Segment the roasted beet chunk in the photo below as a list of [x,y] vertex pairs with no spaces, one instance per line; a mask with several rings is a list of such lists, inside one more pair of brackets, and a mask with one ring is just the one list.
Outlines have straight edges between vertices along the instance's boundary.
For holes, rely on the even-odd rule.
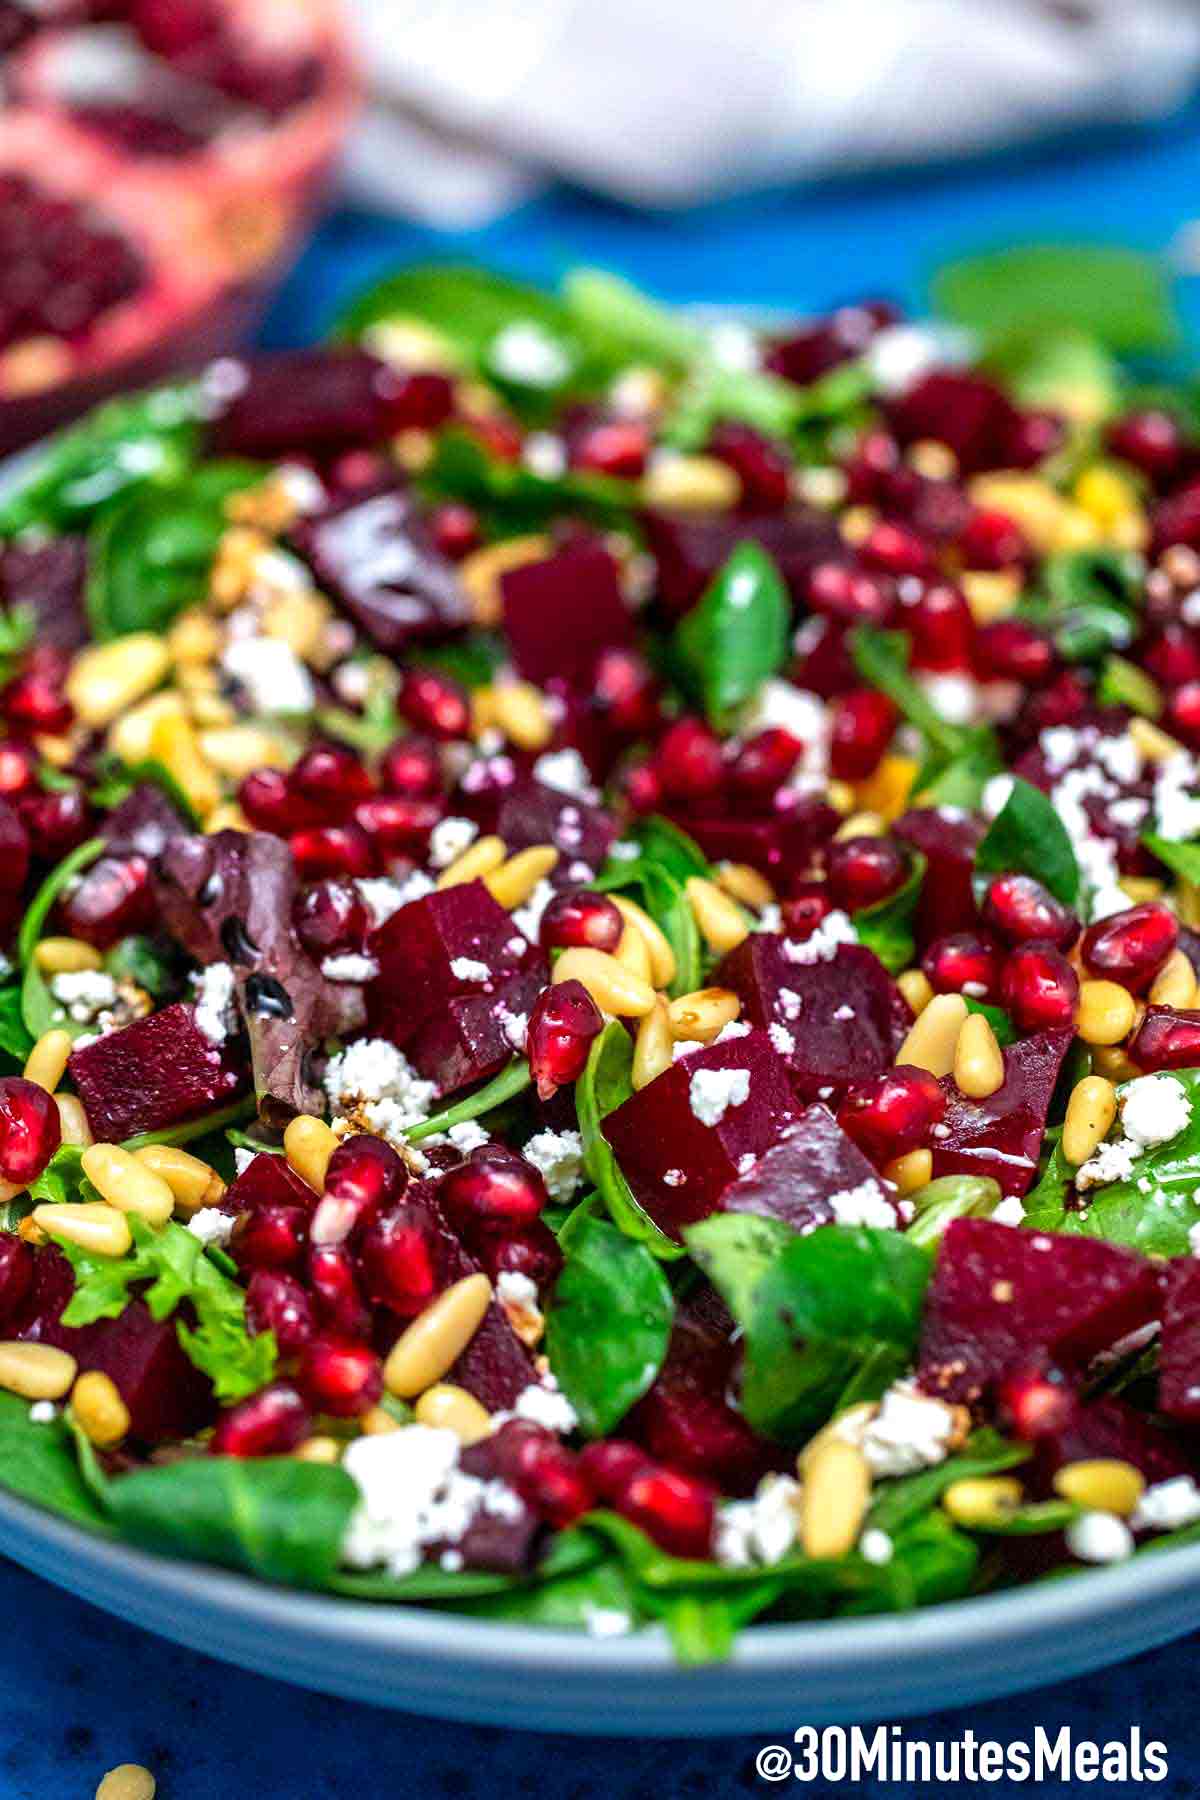
[[286,352],[256,359],[244,367],[242,383],[215,418],[211,428],[212,446],[219,454],[268,460],[294,451],[299,444],[313,452],[330,452],[378,442],[410,421],[399,416],[404,400],[404,379],[379,360],[362,350],[322,348]]
[[406,1045],[407,1056],[420,1073],[436,1084],[440,1096],[487,1079],[499,1072],[523,1041],[523,1028],[545,983],[545,976],[538,968],[517,972],[489,985],[489,992],[449,1000],[442,1011],[429,1019]]
[[739,1176],[722,1194],[720,1210],[777,1218],[802,1234],[838,1220],[832,1197],[872,1184],[882,1201],[884,1193],[873,1166],[837,1123],[827,1107],[818,1103],[806,1109],[788,1136],[765,1152],[748,1172]]
[[710,861],[745,862],[777,883],[790,880],[812,864],[813,853],[829,841],[841,821],[839,815],[818,794],[797,795],[794,804],[763,817],[738,817],[728,813],[674,811],[671,816],[692,836]]
[[1037,1360],[1040,1354],[1066,1367],[1080,1367],[1095,1354],[1156,1317],[1160,1306],[1160,1276],[1155,1265],[1130,1251],[1090,1238],[1039,1233],[982,1220],[963,1219],[952,1222],[943,1239],[927,1298],[919,1359],[921,1385],[950,1399],[970,1401],[994,1389],[996,1382]]
[[746,517],[742,515],[649,513],[645,521],[648,544],[658,568],[658,592],[668,610],[675,616],[687,611],[697,601],[740,542],[750,539],[760,545],[775,561],[795,601],[803,600],[809,574],[821,562],[846,559],[846,548],[831,517],[815,510],[794,508],[782,513]]
[[234,1044],[215,1045],[196,1025],[192,1006],[181,1001],[73,1052],[68,1065],[68,1074],[84,1105],[94,1138],[115,1143],[144,1132],[159,1130],[223,1107],[249,1086],[248,1072],[237,1059]]
[[912,1017],[907,1005],[875,954],[859,945],[839,945],[832,957],[806,961],[807,943],[794,943],[780,934],[753,932],[713,973],[712,984],[732,989],[741,998],[744,1019],[767,1030],[788,1067],[797,1098],[805,1103],[821,1099],[836,1105],[852,1082],[864,1080],[891,1067]]
[[683,1227],[709,1215],[719,1206],[722,1194],[749,1163],[778,1143],[797,1121],[786,1066],[765,1032],[754,1031],[689,1053],[618,1107],[605,1121],[605,1133],[636,1198],[664,1232],[679,1239]]
[[934,1176],[963,1174],[995,1178],[1005,1195],[1023,1195],[1033,1183],[1042,1146],[1048,1110],[1060,1070],[1073,1036],[1072,1030],[1056,1030],[1021,1039],[1004,1051],[1005,1082],[986,1100],[964,1098],[950,1076],[942,1081],[947,1103],[942,1122],[931,1142]]
[[947,808],[918,808],[905,813],[895,824],[895,834],[925,856],[927,865],[914,922],[918,944],[922,948],[935,939],[976,925],[979,920],[972,887],[972,876],[975,852],[984,830],[982,819]]
[[511,570],[501,578],[504,629],[518,672],[539,685],[556,678],[576,684],[589,680],[604,649],[628,646],[632,640],[632,617],[621,594],[616,561],[603,547],[585,542],[571,545],[551,557]]
[[87,544],[83,537],[66,535],[41,542],[6,544],[0,551],[0,603],[6,608],[30,608],[36,620],[36,642],[65,651],[75,651],[87,641],[88,631],[84,606],[84,592],[87,575]]
[[280,1154],[265,1151],[254,1155],[228,1186],[220,1202],[220,1210],[228,1214],[237,1214],[263,1206],[298,1206],[310,1211],[316,1206],[317,1196]]
[[1166,1276],[1160,1349],[1159,1408],[1171,1418],[1193,1425],[1200,1423],[1200,1261],[1189,1257],[1179,1259],[1170,1265]]
[[493,823],[484,827],[498,833],[512,852],[535,845],[552,844],[561,852],[559,862],[551,876],[553,882],[576,886],[588,879],[579,868],[581,864],[594,871],[600,869],[617,834],[616,822],[608,811],[584,798],[533,780],[518,780],[503,793]]

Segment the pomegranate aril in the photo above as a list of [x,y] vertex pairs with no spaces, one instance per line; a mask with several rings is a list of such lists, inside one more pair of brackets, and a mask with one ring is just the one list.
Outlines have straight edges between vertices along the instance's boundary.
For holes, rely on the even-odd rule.
[[799,940],[808,939],[835,907],[834,899],[828,886],[822,882],[811,880],[796,883],[791,895],[782,902],[781,910],[784,927],[789,937]]
[[352,884],[344,880],[326,879],[304,890],[296,900],[293,917],[297,934],[304,947],[318,961],[332,955],[361,952],[371,928],[371,916],[366,905]]
[[627,770],[623,784],[625,798],[634,813],[644,815],[655,811],[661,803],[663,795],[662,784],[656,769],[649,762]]
[[574,438],[569,447],[569,461],[573,468],[617,479],[636,480],[644,473],[650,448],[650,431],[644,423],[632,420],[609,420],[595,423]]
[[935,992],[964,994],[977,999],[994,999],[1000,975],[1001,951],[996,943],[976,932],[964,931],[946,935],[934,940],[922,954],[921,967]]
[[445,802],[441,799],[426,799],[397,794],[379,794],[363,800],[354,809],[354,825],[364,836],[381,861],[396,857],[424,860],[431,832],[445,814]]
[[734,788],[752,799],[768,799],[788,779],[804,747],[798,738],[783,728],[773,727],[757,733],[745,740],[737,750],[729,769],[729,778]]
[[62,198],[25,176],[9,172],[0,175],[0,235],[6,270],[5,305],[0,315],[0,350],[29,338],[83,339],[104,313],[136,294],[146,281],[146,270],[136,251],[104,218],[99,208]]
[[884,520],[873,526],[859,548],[860,559],[870,570],[894,577],[910,576],[925,577],[933,572],[933,558],[929,547],[918,534],[905,525],[893,520]]
[[345,825],[318,826],[291,834],[289,841],[299,879],[313,881],[328,877],[358,877],[370,874],[376,865],[370,839],[359,823],[352,822]]
[[975,631],[974,623],[967,601],[960,591],[945,582],[929,585],[920,597],[905,610],[904,619],[911,638],[913,668],[930,672],[966,671],[971,665]]
[[259,1268],[289,1270],[298,1268],[303,1259],[307,1238],[308,1216],[304,1207],[270,1203],[241,1214],[235,1223],[229,1242],[230,1253],[241,1269]]
[[972,513],[959,539],[959,548],[964,566],[970,570],[992,571],[1026,563],[1029,555],[1028,543],[1016,522],[1006,514],[997,510],[979,509]]
[[518,1230],[506,1231],[502,1235],[489,1232],[475,1239],[472,1247],[493,1282],[505,1272],[524,1275],[540,1290],[546,1289],[562,1269],[563,1257],[558,1242],[550,1228],[539,1218]]
[[539,1217],[549,1198],[541,1173],[514,1151],[490,1143],[472,1152],[468,1159],[445,1174],[438,1196],[449,1219],[461,1230],[503,1232],[524,1227]]
[[297,1278],[276,1270],[255,1269],[246,1287],[246,1323],[251,1335],[273,1334],[281,1355],[292,1356],[304,1347],[312,1336],[315,1328],[311,1298]]
[[419,798],[428,798],[440,794],[443,787],[441,760],[437,744],[427,737],[415,735],[395,741],[384,753],[379,764],[379,783],[384,793]]
[[534,1427],[524,1429],[515,1447],[506,1446],[506,1461],[511,1456],[511,1465],[507,1472],[509,1481],[534,1512],[547,1523],[561,1529],[569,1526],[590,1509],[594,1502],[593,1491],[581,1472],[575,1455],[547,1432]]
[[592,679],[591,698],[609,728],[621,734],[630,736],[649,735],[657,728],[660,718],[660,686],[646,660],[638,652],[611,645],[602,651],[596,663]]
[[635,1478],[652,1468],[652,1460],[640,1445],[621,1439],[609,1439],[588,1444],[579,1454],[578,1461],[580,1472],[593,1490],[598,1500],[611,1505],[621,1498]]
[[345,746],[318,742],[306,750],[293,767],[288,777],[288,788],[310,805],[321,823],[336,824],[344,822],[353,811],[356,804],[375,791],[372,779],[357,754]]
[[362,1283],[371,1299],[407,1319],[423,1311],[439,1292],[436,1249],[425,1214],[402,1202],[395,1209],[369,1223],[358,1247],[358,1262]]
[[416,729],[443,741],[469,736],[471,720],[470,702],[465,689],[451,678],[432,670],[410,670],[405,674],[396,703],[401,717]]
[[1077,1405],[1076,1395],[1057,1372],[1034,1369],[1010,1375],[1000,1384],[997,1393],[999,1416],[1020,1440],[1029,1443],[1062,1430]]
[[976,634],[975,657],[977,671],[982,679],[1009,680],[1028,686],[1040,686],[1051,678],[1057,666],[1057,654],[1048,636],[1023,620],[1003,619],[984,627]]
[[1162,1070],[1200,1067],[1200,1010],[1185,1010],[1151,1005],[1147,1010],[1127,1048],[1131,1059],[1143,1072],[1152,1073]]
[[312,1246],[307,1257],[305,1279],[314,1301],[317,1314],[323,1324],[340,1338],[366,1339],[371,1332],[371,1316],[359,1287],[350,1253],[345,1246]]
[[1171,414],[1160,408],[1148,408],[1122,416],[1110,426],[1107,435],[1107,446],[1112,454],[1133,465],[1154,484],[1165,484],[1180,469],[1185,447],[1183,435],[1177,420]]
[[326,1172],[324,1192],[314,1212],[310,1228],[310,1241],[315,1245],[341,1244],[401,1196],[408,1180],[408,1169],[392,1146],[382,1138],[362,1134],[341,1142],[333,1152]]
[[1018,416],[1006,432],[1001,463],[1019,469],[1032,468],[1057,452],[1066,440],[1066,428],[1063,418],[1057,414],[1043,410],[1033,410]]
[[1074,1019],[1079,991],[1079,981],[1076,972],[1062,952],[1053,943],[1034,940],[1017,946],[1008,957],[1002,971],[1000,994],[1001,1003],[1021,1032],[1036,1032],[1068,1026]]
[[40,1174],[59,1147],[61,1140],[61,1123],[57,1103],[44,1087],[18,1076],[0,1077],[0,1173],[6,1181],[25,1186]]
[[1176,621],[1168,621],[1158,635],[1143,643],[1138,658],[1147,673],[1165,689],[1174,689],[1190,682],[1200,682],[1200,642],[1195,633]]
[[7,1321],[17,1313],[28,1295],[34,1276],[34,1256],[31,1246],[14,1233],[7,1232],[0,1236],[0,1321]]
[[11,730],[30,736],[62,734],[71,726],[73,714],[58,681],[36,670],[30,670],[16,676],[0,692],[0,712]]
[[56,863],[86,840],[92,827],[92,810],[82,787],[26,794],[19,801],[19,812],[29,836],[31,854],[38,860]]
[[359,1417],[377,1403],[383,1392],[382,1364],[378,1355],[366,1345],[317,1336],[306,1345],[300,1356],[296,1379],[302,1394],[314,1411],[342,1418]]
[[550,1099],[559,1087],[571,1084],[581,1076],[586,1066],[592,1042],[604,1029],[604,1019],[595,1001],[578,980],[569,980],[548,986],[538,997],[530,1016],[526,1040],[526,1052],[539,1097],[544,1101]]
[[898,1065],[873,1079],[851,1087],[837,1115],[840,1128],[879,1166],[926,1143],[932,1127],[940,1121],[946,1108],[945,1095],[936,1077],[925,1070],[907,1065]]
[[791,465],[785,450],[751,427],[734,423],[718,425],[712,434],[708,452],[732,468],[739,477],[742,485],[741,507],[747,511],[779,511],[787,506],[790,498]]
[[1183,684],[1168,695],[1160,722],[1169,735],[1176,737],[1191,749],[1200,749],[1200,680],[1193,680]]
[[277,769],[264,767],[253,771],[243,779],[238,790],[238,802],[250,823],[258,829],[284,837],[319,824],[319,813],[316,807],[293,789],[286,773]]
[[1063,950],[1069,949],[1078,936],[1080,928],[1078,917],[1033,877],[1022,873],[1006,873],[989,882],[981,908],[987,924],[1010,943],[1044,940]]
[[1080,954],[1085,967],[1093,976],[1114,981],[1138,994],[1145,989],[1176,946],[1179,930],[1178,919],[1165,905],[1152,902],[1131,907],[1095,923],[1084,932],[1080,945]]
[[872,689],[855,689],[835,699],[832,711],[830,745],[830,771],[837,779],[851,782],[864,780],[875,772],[892,738],[898,718],[896,708],[886,696]]
[[104,951],[123,937],[151,929],[156,913],[148,860],[142,856],[117,857],[105,855],[85,870],[78,883],[59,902],[59,916],[65,932]]
[[884,624],[894,610],[895,600],[891,586],[881,576],[869,574],[847,564],[827,561],[813,568],[807,582],[806,599],[811,611],[846,623]]
[[211,1454],[241,1457],[257,1457],[289,1454],[308,1436],[311,1426],[310,1412],[297,1388],[292,1383],[279,1381],[261,1390],[220,1415],[209,1445]]
[[0,740],[0,797],[11,801],[23,795],[35,793],[38,783],[36,755],[28,745],[17,740]]
[[540,921],[539,940],[545,950],[586,947],[606,952],[615,951],[623,933],[624,920],[617,906],[607,896],[586,890],[560,892],[547,906]]
[[715,1511],[715,1492],[706,1482],[662,1468],[654,1468],[635,1476],[615,1503],[615,1509],[625,1518],[642,1529],[658,1546],[669,1554],[683,1558],[705,1558],[710,1554]]
[[908,877],[908,861],[898,843],[888,836],[864,836],[841,839],[831,844],[826,851],[826,871],[830,892],[836,906],[852,912],[876,904],[900,888]]
[[664,794],[684,801],[710,797],[723,786],[725,773],[721,742],[710,728],[697,719],[683,718],[671,725],[660,740],[655,753],[655,768]]
[[448,502],[433,509],[429,521],[429,529],[436,548],[451,561],[460,561],[482,543],[482,530],[478,514],[470,506],[460,502]]

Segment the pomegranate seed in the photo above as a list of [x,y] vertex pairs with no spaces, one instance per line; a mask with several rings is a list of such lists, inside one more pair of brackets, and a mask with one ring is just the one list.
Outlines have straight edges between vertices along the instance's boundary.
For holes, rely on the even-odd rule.
[[315,1330],[312,1300],[299,1281],[286,1273],[267,1269],[255,1269],[246,1288],[246,1327],[252,1336],[272,1332],[282,1355],[292,1356],[302,1349]]
[[363,800],[355,808],[354,823],[381,859],[404,857],[423,862],[427,853],[430,834],[445,814],[444,800],[411,798],[401,794],[382,794]]
[[290,1382],[276,1382],[243,1400],[220,1416],[210,1442],[210,1452],[215,1455],[246,1457],[284,1455],[295,1449],[310,1432],[311,1416],[299,1391]]
[[526,1226],[539,1216],[549,1199],[541,1173],[514,1151],[491,1143],[472,1152],[468,1159],[445,1174],[438,1196],[451,1222],[459,1228],[501,1232]]
[[559,893],[550,901],[542,915],[539,932],[540,944],[547,950],[587,946],[607,953],[615,950],[624,931],[624,919],[613,901],[607,896],[586,890]]
[[1060,725],[1076,724],[1087,712],[1091,703],[1090,692],[1080,676],[1074,670],[1064,670],[1045,688],[1030,696],[1021,712],[1019,723],[1023,731],[1030,736],[1035,736],[1045,729]]
[[27,876],[30,857],[30,848],[28,835],[16,808],[5,799],[0,798],[0,895],[15,896],[19,894]]
[[323,824],[340,824],[349,817],[357,803],[373,793],[374,785],[368,772],[357,754],[346,746],[318,742],[306,750],[291,770],[288,779],[289,791],[298,795],[313,808],[319,822]]
[[833,776],[844,781],[864,780],[875,772],[893,736],[898,715],[893,703],[884,695],[872,689],[861,688],[843,694],[834,701],[831,721],[830,766]]
[[1158,408],[1147,408],[1124,416],[1113,423],[1107,434],[1107,446],[1112,454],[1131,464],[1156,485],[1165,485],[1180,468],[1184,451],[1184,439],[1178,423],[1170,413]]
[[310,881],[332,876],[360,877],[370,874],[375,866],[370,839],[359,823],[352,822],[346,825],[318,826],[292,834],[289,843],[300,879]]
[[1018,469],[1032,468],[1057,452],[1065,442],[1066,428],[1063,419],[1055,413],[1040,410],[1028,412],[1018,417],[1007,432],[1001,464]]
[[62,691],[62,677],[31,668],[13,678],[0,692],[0,711],[12,731],[32,737],[39,735],[58,735],[66,731],[72,723],[73,712]]
[[413,728],[441,740],[461,739],[469,736],[471,721],[471,706],[466,690],[451,678],[436,671],[419,669],[406,671],[396,703],[398,712]]
[[377,1403],[383,1392],[382,1364],[378,1355],[366,1345],[319,1336],[311,1340],[301,1352],[297,1373],[297,1381],[302,1394],[314,1411],[338,1417],[358,1417]]
[[781,910],[784,927],[789,937],[802,941],[810,937],[834,909],[834,901],[828,886],[822,882],[811,880],[797,883],[789,897],[782,902]]
[[1137,1066],[1147,1073],[1200,1066],[1200,1010],[1179,1010],[1161,1006],[1149,1006],[1128,1047],[1128,1053]]
[[963,931],[939,937],[929,944],[921,957],[921,967],[936,992],[966,994],[973,998],[994,999],[999,980],[1001,953],[997,943],[975,932]]
[[269,1202],[241,1214],[235,1223],[230,1240],[230,1253],[241,1269],[267,1269],[286,1270],[298,1268],[303,1258],[307,1239],[308,1215],[302,1206]]
[[379,766],[380,785],[385,794],[405,795],[414,798],[427,798],[441,794],[443,784],[441,761],[437,744],[431,738],[415,735],[397,740],[384,753]]
[[1161,632],[1142,646],[1139,659],[1146,671],[1164,688],[1170,690],[1191,682],[1200,682],[1200,643],[1194,633],[1175,620],[1165,625]]
[[934,566],[932,554],[928,546],[917,533],[907,526],[892,520],[883,520],[874,525],[859,548],[860,560],[871,570],[895,577],[910,576],[924,577],[932,574]]
[[1041,686],[1053,676],[1057,665],[1057,657],[1052,643],[1046,635],[1025,621],[1016,619],[1002,619],[982,628],[976,635],[975,658],[978,672],[983,679],[1000,679],[1018,682],[1027,686]]
[[1184,683],[1167,696],[1161,722],[1165,730],[1192,749],[1200,749],[1200,680]]
[[1093,924],[1084,932],[1080,948],[1083,963],[1091,974],[1117,982],[1137,994],[1145,989],[1176,946],[1179,928],[1176,916],[1163,904],[1152,902],[1131,907]]
[[66,932],[103,950],[109,948],[122,937],[147,931],[153,926],[156,910],[147,858],[137,854],[127,857],[103,856],[84,872],[78,884],[59,901],[59,913]]
[[648,736],[656,730],[660,721],[660,687],[648,663],[637,652],[619,647],[608,647],[598,658],[592,681],[592,698],[608,726],[618,733],[631,736]]
[[1026,563],[1029,557],[1029,545],[1018,525],[1006,514],[997,510],[977,509],[971,515],[960,537],[959,546],[964,566],[971,570],[998,570]]
[[959,590],[946,583],[937,583],[929,586],[915,603],[905,611],[905,621],[911,635],[912,665],[916,669],[933,672],[964,671],[971,666],[974,635],[974,622],[966,599]]
[[618,420],[597,422],[580,434],[570,449],[570,463],[573,468],[618,479],[636,480],[644,473],[650,449],[650,432],[646,425],[638,421]]
[[363,1283],[371,1299],[405,1318],[417,1316],[436,1296],[442,1283],[438,1280],[435,1249],[426,1215],[404,1201],[368,1225],[357,1252]]
[[345,1140],[333,1151],[326,1173],[324,1193],[313,1214],[310,1230],[311,1243],[322,1246],[342,1243],[400,1197],[408,1181],[408,1170],[396,1151],[384,1139],[364,1134]]
[[535,1219],[522,1229],[499,1235],[490,1232],[474,1241],[473,1248],[493,1282],[504,1272],[523,1274],[540,1290],[544,1289],[556,1278],[562,1267],[563,1258],[556,1237],[542,1219]]
[[710,440],[709,453],[736,471],[742,483],[742,510],[757,512],[775,512],[783,510],[789,504],[791,471],[790,459],[781,447],[750,427],[726,422],[715,429]]
[[706,1558],[710,1552],[715,1511],[715,1492],[706,1482],[663,1468],[655,1468],[636,1475],[616,1502],[616,1511],[642,1529],[658,1546],[669,1554],[686,1558]]
[[720,740],[712,730],[698,719],[682,718],[668,728],[657,746],[655,762],[663,793],[674,798],[692,800],[710,797],[720,790],[724,781],[724,765]]
[[999,1386],[997,1398],[1001,1417],[1018,1438],[1025,1442],[1036,1442],[1039,1438],[1056,1433],[1067,1423],[1075,1405],[1074,1395],[1056,1375],[1038,1370],[1031,1370],[1008,1377]]
[[460,502],[448,502],[434,509],[429,522],[433,542],[442,555],[455,562],[460,561],[481,545],[482,531],[479,517],[472,507]]
[[851,623],[885,624],[894,609],[894,595],[880,578],[844,564],[828,562],[816,565],[807,579],[806,601],[812,611],[831,618]]
[[503,1474],[537,1516],[560,1529],[567,1527],[589,1510],[594,1502],[593,1490],[583,1477],[574,1454],[548,1432],[522,1422],[514,1422],[504,1428],[505,1443],[501,1446]]
[[1061,950],[1069,949],[1079,935],[1080,925],[1078,918],[1033,877],[1022,873],[1008,873],[996,877],[987,888],[982,907],[983,916],[987,924],[1012,944],[1044,939]]
[[579,1470],[599,1499],[610,1505],[620,1499],[633,1480],[653,1467],[652,1460],[641,1446],[620,1438],[589,1443],[578,1455]]
[[592,1041],[604,1029],[604,1019],[597,1004],[578,980],[568,980],[547,986],[538,997],[531,1012],[527,1035],[526,1050],[539,1097],[544,1101],[550,1099],[559,1087],[571,1084],[581,1076],[587,1063]]
[[835,904],[849,911],[856,911],[880,902],[903,885],[908,876],[907,859],[898,843],[889,836],[858,836],[831,843],[825,852],[828,883]]
[[60,1146],[61,1124],[57,1103],[45,1088],[22,1077],[0,1077],[0,1173],[6,1181],[25,1186],[40,1174]]
[[361,952],[371,929],[371,914],[357,891],[349,882],[329,879],[309,887],[298,896],[294,908],[294,924],[301,943],[317,961],[332,955]]
[[92,811],[82,787],[27,794],[19,800],[19,813],[29,835],[31,853],[39,860],[56,863],[86,840],[92,827]]
[[1020,945],[1010,954],[1003,968],[1000,993],[1001,1002],[1021,1032],[1033,1032],[1069,1026],[1073,1021],[1079,992],[1078,976],[1062,952],[1053,943],[1034,940]]
[[730,781],[736,790],[754,798],[769,798],[786,781],[804,747],[800,741],[784,728],[772,727],[755,734],[743,742],[737,751],[729,770]]
[[238,802],[250,823],[257,829],[284,836],[315,826],[319,821],[317,809],[292,788],[285,772],[271,768],[262,768],[253,771],[242,780],[238,792]]
[[656,811],[662,800],[662,785],[656,770],[649,764],[643,764],[628,770],[624,782],[624,793],[630,807],[636,814],[647,814]]
[[371,1317],[359,1288],[349,1251],[343,1246],[312,1246],[307,1259],[306,1278],[319,1317],[328,1329],[342,1339],[367,1339],[371,1330]]
[[0,740],[0,796],[9,800],[37,791],[37,759],[30,746],[17,740]]
[[906,1065],[898,1065],[879,1076],[850,1088],[838,1114],[838,1124],[878,1166],[926,1143],[932,1127],[943,1119],[946,1098],[936,1077],[922,1069]]

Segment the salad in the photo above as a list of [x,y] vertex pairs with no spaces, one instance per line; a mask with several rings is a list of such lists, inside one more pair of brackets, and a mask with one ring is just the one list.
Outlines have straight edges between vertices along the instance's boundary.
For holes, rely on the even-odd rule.
[[685,1661],[723,1656],[746,1623],[908,1609],[1152,1552],[1200,1535],[1200,423],[1187,381],[1170,379],[1173,321],[1153,268],[1121,252],[1030,250],[955,265],[939,281],[940,319],[912,325],[878,302],[789,329],[665,309],[612,276],[581,270],[553,294],[470,268],[407,269],[365,295],[326,346],[215,364],[196,380],[113,403],[45,447],[0,500],[0,893],[7,950],[0,996],[0,1485],[95,1532],[330,1593],[615,1634],[661,1624]]

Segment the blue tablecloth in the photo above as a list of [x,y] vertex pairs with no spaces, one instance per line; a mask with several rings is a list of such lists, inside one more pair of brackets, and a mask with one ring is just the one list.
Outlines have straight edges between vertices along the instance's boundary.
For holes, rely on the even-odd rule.
[[[131,1759],[156,1770],[163,1800],[357,1800],[363,1795],[469,1800],[486,1795],[668,1800],[768,1791],[753,1772],[754,1740],[671,1744],[570,1741],[441,1724],[371,1711],[251,1677],[163,1644],[63,1595],[13,1567],[0,1564],[0,1616],[9,1621],[0,1650],[0,1800],[84,1800],[106,1767]],[[326,329],[340,301],[397,260],[462,252],[535,278],[551,279],[574,260],[609,264],[667,298],[758,303],[810,310],[871,293],[919,305],[927,273],[947,254],[1017,238],[1101,239],[1163,250],[1200,201],[1200,102],[1166,128],[1135,138],[1118,134],[965,167],[829,185],[804,194],[776,193],[679,216],[649,218],[559,190],[489,228],[450,237],[349,212],[333,217],[310,248],[267,322],[266,342],[298,343]],[[928,1720],[918,1735],[946,1741],[970,1726],[981,1736],[1010,1741],[1067,1723],[1080,1738],[1123,1737],[1134,1720],[1169,1746],[1172,1776],[1160,1791],[1189,1796],[1200,1791],[1200,1638],[1062,1688]],[[1199,282],[1182,296],[1191,323],[1200,324]],[[920,1788],[868,1785],[854,1791],[915,1797]],[[1132,1786],[1106,1786],[1106,1794],[1145,1792]],[[1055,1783],[1042,1793],[1075,1792]]]

